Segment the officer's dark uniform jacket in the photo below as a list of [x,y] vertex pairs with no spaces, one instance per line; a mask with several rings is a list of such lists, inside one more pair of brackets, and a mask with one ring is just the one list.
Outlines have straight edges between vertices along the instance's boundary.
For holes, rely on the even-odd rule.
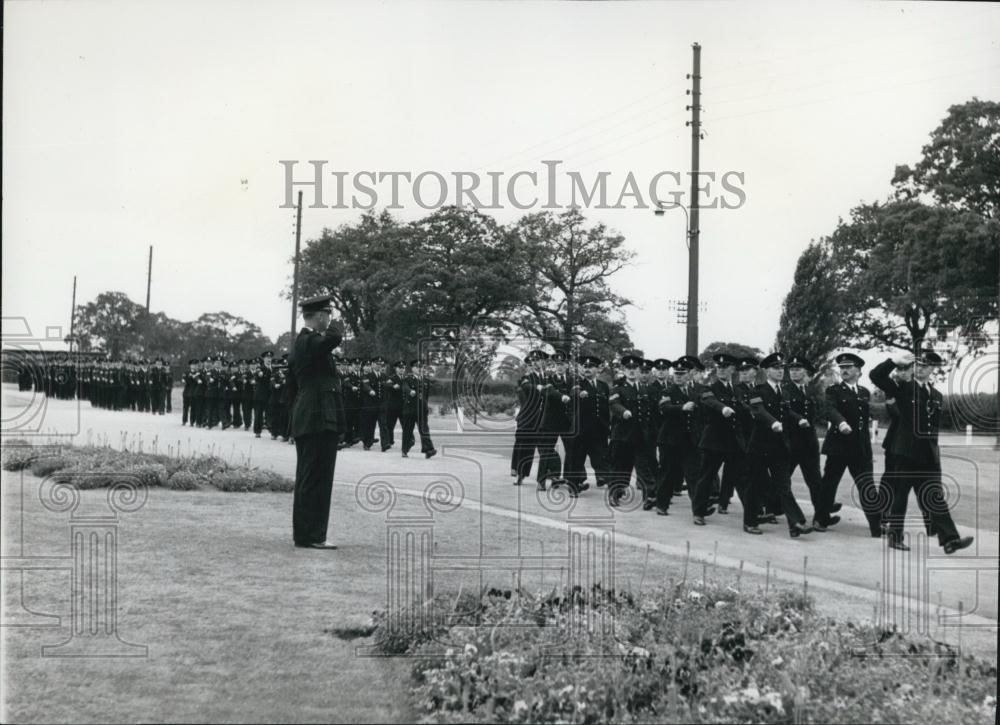
[[[713,384],[702,391],[699,402],[703,410],[704,425],[699,442],[700,449],[724,452],[736,452],[744,450],[743,429],[735,412],[739,406],[736,388],[717,379]],[[727,406],[735,411],[731,417],[725,417],[722,412]]]
[[[754,455],[786,457],[790,454],[790,445],[788,437],[788,429],[791,425],[796,424],[798,419],[790,417],[787,401],[783,399],[783,394],[776,393],[769,382],[765,382],[757,385],[754,389],[754,395],[749,401],[755,423],[748,446],[748,452]],[[784,432],[778,433],[773,431],[771,427],[776,422],[782,422]]]
[[[542,423],[543,405],[545,393],[545,382],[543,376],[533,371],[519,378],[517,391],[519,404],[519,409],[516,417],[517,429],[524,431],[535,431],[540,429]],[[537,386],[543,386],[540,391]]]
[[[596,379],[591,380],[581,377],[575,380],[569,394],[574,398],[573,410],[575,414],[575,428],[579,433],[600,435],[606,437],[610,435],[610,400],[611,392],[606,382]],[[583,391],[587,393],[586,397],[580,396]]]
[[296,338],[289,360],[289,369],[296,392],[291,413],[291,435],[296,438],[306,435],[327,431],[340,432],[343,427],[343,409],[341,395],[341,386],[334,361],[330,353],[339,345],[342,339],[342,330],[336,323],[332,323],[323,334],[304,327]]
[[[843,382],[827,387],[825,398],[826,407],[825,412],[830,424],[821,452],[828,456],[872,458],[872,451],[869,431],[871,394],[867,388],[857,384],[857,395],[852,391],[849,385]],[[845,422],[852,428],[851,433],[845,434],[839,431],[840,424]]]
[[940,465],[938,438],[943,401],[943,395],[931,386],[927,392],[916,380],[906,383],[897,383],[888,375],[895,366],[891,359],[876,366],[870,373],[871,380],[890,397],[894,398],[899,412],[899,423],[890,443],[889,452],[923,464]]
[[[787,431],[791,446],[801,447],[810,452],[818,455],[819,447],[814,425],[816,418],[816,405],[808,394],[808,387],[804,392],[795,382],[786,382],[781,385],[784,400],[787,406],[788,418],[792,423],[791,428]],[[808,421],[808,427],[801,427],[801,420]]]
[[262,362],[258,367],[253,377],[254,390],[253,395],[254,402],[264,402],[268,401],[270,394],[270,389],[271,371]]
[[[689,396],[687,386],[681,386],[675,383],[670,383],[662,393],[661,398],[657,400],[662,422],[659,429],[658,444],[665,446],[674,446],[697,445],[701,434],[700,424],[697,408],[697,392]],[[682,406],[691,401],[696,404],[693,410],[685,411]]]
[[[623,385],[616,386],[609,397],[609,409],[612,423],[611,440],[618,442],[632,442],[636,444],[641,443],[646,433],[655,423],[655,416],[653,406],[653,402],[641,383],[632,384],[626,381]],[[631,418],[626,420],[623,413],[627,410],[631,412]]]

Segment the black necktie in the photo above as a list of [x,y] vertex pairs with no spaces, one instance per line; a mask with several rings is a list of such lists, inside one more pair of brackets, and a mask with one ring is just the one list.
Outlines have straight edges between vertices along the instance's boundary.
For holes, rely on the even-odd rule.
[[775,386],[775,390],[778,395],[782,394],[781,393],[781,389],[780,384],[776,384]]

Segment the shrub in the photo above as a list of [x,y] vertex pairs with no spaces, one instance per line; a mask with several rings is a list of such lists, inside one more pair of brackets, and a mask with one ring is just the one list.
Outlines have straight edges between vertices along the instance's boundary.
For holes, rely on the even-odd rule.
[[31,462],[30,467],[32,475],[42,478],[45,478],[56,472],[71,466],[73,462],[69,457],[61,455],[48,455],[36,458]]
[[13,471],[23,470],[29,466],[37,456],[36,450],[25,439],[15,439],[5,443],[0,454],[0,465],[4,470]]
[[165,483],[165,487],[176,490],[195,490],[199,488],[199,477],[191,472],[183,470],[177,470],[171,474]]
[[209,482],[221,491],[234,492],[289,491],[294,490],[294,482],[287,478],[273,472],[256,468],[238,467],[218,472],[210,477]]

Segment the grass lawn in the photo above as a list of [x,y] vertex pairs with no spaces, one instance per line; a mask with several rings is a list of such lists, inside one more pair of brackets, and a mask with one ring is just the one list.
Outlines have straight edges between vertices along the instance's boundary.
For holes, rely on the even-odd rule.
[[[417,717],[407,702],[408,660],[358,656],[356,648],[366,639],[344,640],[331,635],[331,630],[363,626],[373,610],[386,607],[386,531],[383,515],[359,512],[352,487],[336,486],[330,535],[342,546],[336,553],[294,549],[290,539],[291,495],[278,493],[233,493],[152,489],[144,508],[122,517],[118,548],[119,632],[123,640],[148,646],[147,658],[115,659],[41,657],[41,645],[63,642],[69,635],[69,575],[67,571],[30,571],[24,574],[23,604],[30,610],[63,616],[61,628],[3,628],[3,722],[181,721],[313,722],[410,721]],[[524,552],[566,553],[566,532],[504,517],[481,516],[474,510],[462,508],[439,516],[434,535],[437,555],[506,556],[519,539]],[[69,553],[68,515],[49,512],[39,504],[37,477],[4,471],[2,482],[3,556],[64,556]],[[637,590],[684,577],[684,561],[626,546],[616,548],[616,586]],[[477,590],[482,585],[511,589],[512,571],[487,565],[481,571],[436,573],[435,591]],[[818,611],[840,619],[871,617],[871,603],[823,591],[817,602]],[[16,571],[4,571],[4,622],[12,621],[22,599]],[[521,585],[530,590],[547,590],[560,583],[558,572],[524,571]],[[687,571],[688,581],[708,578],[735,584],[734,573],[693,564]],[[425,510],[418,499],[402,496],[393,514],[417,514]],[[81,491],[81,506],[102,508],[106,490]],[[743,588],[763,586],[763,582],[748,575],[739,582]]]

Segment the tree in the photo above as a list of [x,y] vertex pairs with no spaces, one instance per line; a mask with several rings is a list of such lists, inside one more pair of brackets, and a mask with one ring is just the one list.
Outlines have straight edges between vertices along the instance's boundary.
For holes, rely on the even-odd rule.
[[755,357],[759,359],[763,356],[763,352],[758,348],[739,343],[715,341],[706,346],[699,356],[699,358],[703,363],[707,364],[712,361],[712,356],[716,354],[727,354],[738,358],[751,357]]
[[817,363],[843,343],[839,323],[837,291],[833,282],[830,253],[827,244],[813,241],[801,255],[797,264],[792,287],[783,302],[779,328],[775,342],[775,349],[802,355]]
[[529,336],[548,340],[566,353],[574,347],[587,346],[593,351],[608,357],[631,345],[621,310],[632,302],[610,290],[610,279],[635,256],[626,249],[624,237],[599,224],[586,229],[584,216],[575,208],[556,216],[549,212],[526,215],[514,227],[520,249],[512,273],[528,282],[529,296],[515,321]]
[[113,291],[100,293],[93,302],[77,306],[74,332],[78,342],[80,351],[86,352],[102,348],[115,359],[136,347],[139,337],[139,322],[146,313],[144,307],[134,302],[124,293]]
[[899,199],[910,200],[922,194],[931,196],[938,204],[956,209],[972,211],[982,216],[996,219],[1000,210],[1000,103],[974,98],[966,103],[951,106],[946,117],[931,135],[931,142],[922,148],[922,158],[914,167],[898,166],[892,181]]
[[258,356],[264,349],[273,347],[270,338],[264,336],[257,325],[227,312],[219,312],[202,314],[194,323],[189,323],[189,334],[187,349],[190,356],[203,357],[214,354],[224,354],[238,358],[252,358]]
[[413,246],[408,238],[407,229],[396,221],[388,211],[365,213],[356,225],[344,224],[334,231],[324,228],[319,239],[309,240],[300,254],[299,277],[299,293],[301,298],[324,294],[333,295],[332,303],[345,327],[345,332],[355,337],[376,333],[380,311],[386,298],[407,281],[411,273]]
[[830,259],[828,271],[839,303],[838,328],[846,344],[861,347],[875,346],[918,350],[930,333],[942,330],[958,330],[977,348],[990,342],[988,322],[997,317],[997,271],[1000,264],[1000,222],[966,210],[928,206],[913,200],[864,205],[854,209],[850,223],[841,222],[828,240]]

